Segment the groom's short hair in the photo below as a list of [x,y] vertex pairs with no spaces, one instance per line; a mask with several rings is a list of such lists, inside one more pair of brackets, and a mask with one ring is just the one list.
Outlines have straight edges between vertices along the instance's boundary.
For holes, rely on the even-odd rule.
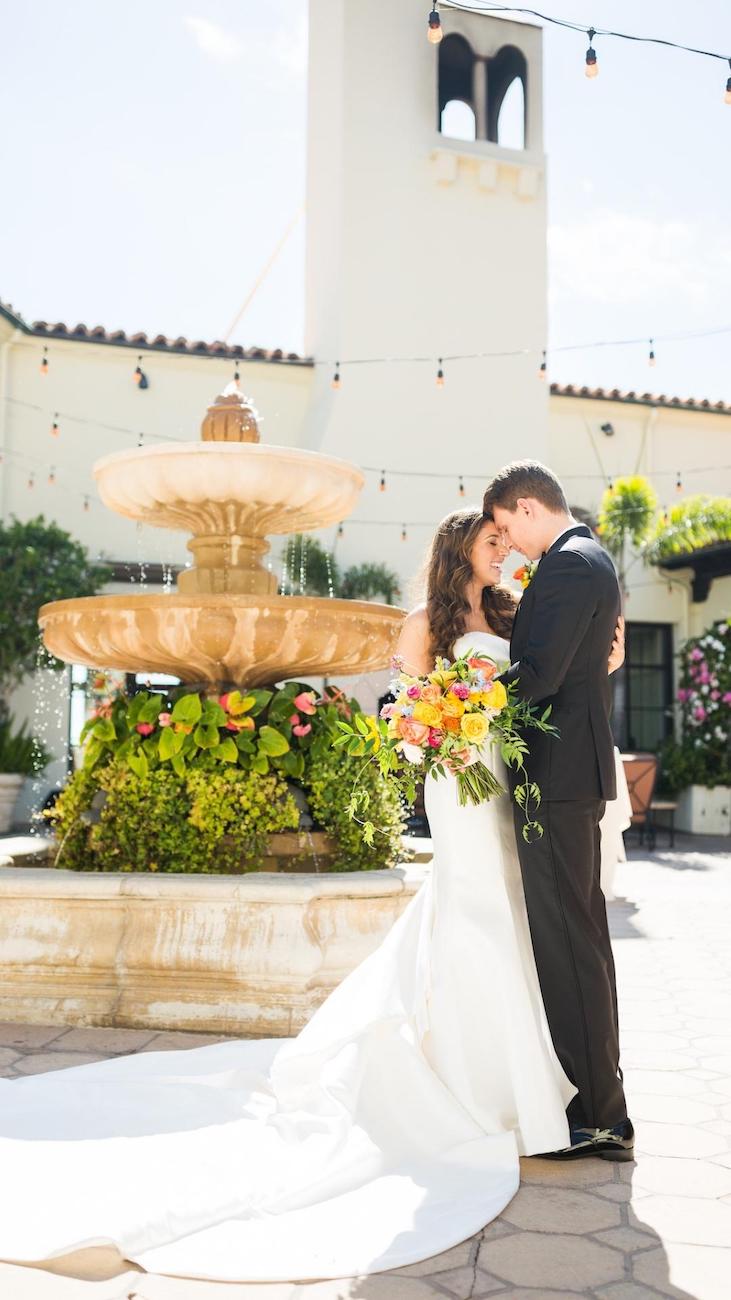
[[490,482],[484,495],[483,513],[490,516],[496,506],[514,513],[520,498],[532,498],[540,502],[552,513],[569,513],[568,503],[559,479],[547,466],[538,461],[522,460],[510,464],[499,471]]

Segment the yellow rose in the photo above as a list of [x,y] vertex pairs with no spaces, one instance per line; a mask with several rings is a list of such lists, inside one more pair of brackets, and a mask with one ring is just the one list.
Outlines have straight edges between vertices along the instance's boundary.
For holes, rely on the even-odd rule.
[[502,682],[494,681],[489,691],[485,693],[485,703],[491,708],[497,710],[502,710],[507,702],[507,692],[505,687]]
[[441,703],[442,711],[445,717],[461,717],[465,710],[465,703],[456,696],[450,694],[445,696]]
[[418,722],[430,727],[438,727],[441,722],[441,714],[439,709],[433,705],[423,701],[419,701],[414,707],[413,717],[414,721]]
[[480,744],[486,739],[488,732],[488,722],[484,715],[479,713],[473,713],[463,715],[461,722],[461,731],[467,741],[474,744]]

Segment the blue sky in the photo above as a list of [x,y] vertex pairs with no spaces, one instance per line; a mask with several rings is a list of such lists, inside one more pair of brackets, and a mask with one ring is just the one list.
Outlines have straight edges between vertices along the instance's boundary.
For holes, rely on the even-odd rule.
[[[130,0],[123,4],[35,2],[5,7],[2,70],[0,295],[29,317],[208,339],[223,337],[272,249],[304,203],[306,4],[301,0]],[[727,64],[616,40],[596,40],[601,72],[592,83],[582,75],[586,37],[547,27],[545,35],[545,115],[549,194],[550,339],[553,345],[731,326],[731,108],[722,103]],[[657,345],[658,367],[647,369],[646,346],[577,352],[551,359],[552,379],[731,400],[731,333],[712,339]],[[724,0],[670,6],[660,0],[545,0],[545,11],[577,21],[659,36],[731,54],[731,6]],[[302,347],[304,226],[302,221],[233,336],[236,342],[298,349]]]

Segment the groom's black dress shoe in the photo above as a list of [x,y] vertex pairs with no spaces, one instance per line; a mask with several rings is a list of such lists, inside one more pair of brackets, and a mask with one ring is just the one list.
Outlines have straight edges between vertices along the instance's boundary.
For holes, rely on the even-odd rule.
[[632,1161],[634,1157],[634,1130],[630,1120],[626,1119],[618,1124],[606,1129],[595,1129],[584,1127],[571,1127],[571,1145],[555,1152],[543,1153],[540,1158],[560,1160],[568,1160],[591,1156],[597,1156],[603,1159],[613,1161]]

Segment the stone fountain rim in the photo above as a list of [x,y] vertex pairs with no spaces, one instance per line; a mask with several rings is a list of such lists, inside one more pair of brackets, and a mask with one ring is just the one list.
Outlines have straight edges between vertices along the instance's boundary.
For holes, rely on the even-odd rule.
[[321,596],[295,596],[224,593],[205,594],[172,592],[166,595],[163,591],[152,593],[114,593],[63,599],[43,604],[38,611],[38,623],[60,611],[71,612],[77,609],[89,610],[91,604],[119,609],[128,612],[148,606],[172,608],[188,607],[217,609],[234,607],[255,608],[262,614],[269,605],[278,608],[311,611],[313,606],[323,606],[336,612],[356,612],[361,616],[375,615],[382,622],[384,614],[392,615],[394,620],[405,617],[408,611],[400,607],[380,602]]
[[365,476],[358,466],[342,458],[306,448],[294,448],[275,444],[211,441],[181,442],[130,448],[108,454],[95,462],[92,468],[93,477],[98,480],[108,467],[132,460],[138,463],[144,459],[162,459],[171,456],[177,459],[183,454],[210,457],[216,455],[273,458],[281,462],[316,464],[322,468],[335,469],[359,484],[361,488],[365,485]]

